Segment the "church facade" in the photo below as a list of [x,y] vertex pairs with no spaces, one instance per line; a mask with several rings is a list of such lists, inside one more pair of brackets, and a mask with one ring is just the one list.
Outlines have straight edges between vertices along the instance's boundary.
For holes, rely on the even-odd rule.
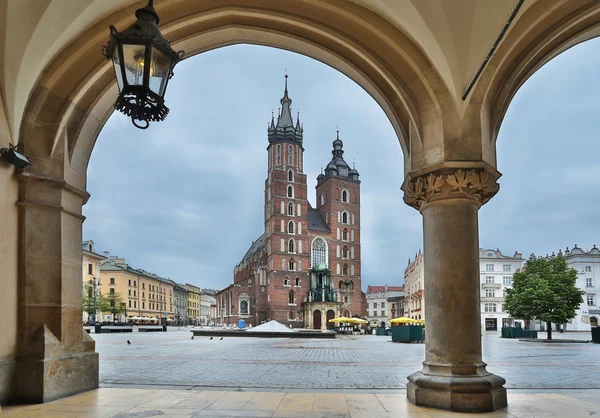
[[332,157],[325,170],[316,179],[316,209],[308,201],[307,177],[304,171],[303,127],[298,117],[294,123],[291,108],[292,101],[288,94],[286,74],[285,88],[277,121],[272,117],[267,133],[268,137],[267,157],[268,168],[264,191],[264,233],[254,242],[234,270],[234,283],[217,294],[217,324],[237,324],[240,319],[253,327],[271,319],[296,328],[326,329],[329,319],[338,316],[362,316],[363,310],[361,292],[360,203],[360,183],[358,171],[344,160],[343,142],[337,137],[333,142]]

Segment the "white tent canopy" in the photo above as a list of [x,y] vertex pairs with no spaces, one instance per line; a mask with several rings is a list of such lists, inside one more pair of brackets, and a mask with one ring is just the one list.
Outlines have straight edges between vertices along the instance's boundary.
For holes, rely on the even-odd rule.
[[282,324],[274,320],[268,322],[252,328],[247,329],[246,332],[265,331],[290,332],[291,333],[295,332],[294,330],[289,328]]

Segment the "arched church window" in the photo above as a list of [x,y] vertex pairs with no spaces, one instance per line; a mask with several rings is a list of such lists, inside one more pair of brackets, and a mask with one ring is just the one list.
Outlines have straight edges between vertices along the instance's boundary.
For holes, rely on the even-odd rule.
[[325,204],[326,200],[325,195],[325,193],[322,193],[321,196],[321,206]]
[[342,236],[342,240],[347,241],[348,241],[348,230],[349,229],[345,228],[343,230]]
[[347,246],[344,246],[342,252],[342,258],[347,259],[349,256],[349,251]]
[[299,277],[296,277],[295,280],[295,286],[300,286],[300,281]]
[[293,221],[289,221],[288,224],[288,233],[293,234],[294,232],[294,223]]
[[288,150],[288,163],[289,165],[293,165],[293,159],[294,155],[293,150],[293,146],[291,145],[289,145]]
[[295,293],[292,289],[289,293],[288,302],[290,304],[295,304]]
[[289,286],[289,280],[286,276],[284,279],[284,286]]
[[295,251],[295,244],[293,239],[290,239],[288,243],[288,252],[290,253],[294,253]]
[[294,271],[295,269],[295,263],[293,257],[291,260],[290,258],[289,265],[289,269],[290,271]]
[[277,144],[276,153],[276,163],[277,165],[281,164],[281,145],[279,144]]
[[294,191],[292,186],[290,186],[292,185],[288,186],[287,191],[287,197],[292,198],[294,197]]
[[325,242],[321,237],[318,237],[313,240],[312,245],[311,251],[312,259],[312,268],[317,267],[321,264],[328,265],[327,252],[327,246]]
[[293,170],[290,169],[288,172],[288,181],[292,182],[293,180]]
[[349,265],[345,264],[344,263],[342,271],[344,275],[347,275],[348,273],[348,266]]
[[346,203],[348,203],[348,192],[345,190],[343,190],[342,193],[342,201]]
[[344,211],[342,214],[342,223],[344,224],[348,224],[348,212]]
[[348,289],[349,291],[353,291],[354,289],[354,285],[352,281],[350,281],[350,283],[348,285]]
[[341,289],[343,288],[343,282],[341,279],[338,284],[338,288]]
[[282,270],[285,270],[286,266],[286,261],[285,257],[283,258],[282,259],[282,263],[281,261],[282,267],[281,265]]
[[292,202],[289,202],[288,205],[288,216],[294,216],[294,206]]

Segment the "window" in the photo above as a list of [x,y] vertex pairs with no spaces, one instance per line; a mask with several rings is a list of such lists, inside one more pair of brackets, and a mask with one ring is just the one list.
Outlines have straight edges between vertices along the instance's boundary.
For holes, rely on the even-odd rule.
[[[284,270],[285,270],[286,266],[286,259],[284,258],[282,258],[282,264],[281,269]],[[283,243],[283,238],[282,240],[282,245]],[[283,249],[283,244],[282,246],[282,251]]]
[[381,302],[381,308],[385,308],[385,302]]
[[594,295],[587,295],[586,297],[587,301],[587,305],[589,306],[593,306],[595,305],[594,300]]
[[342,201],[346,203],[348,202],[348,192],[345,190],[343,190],[342,193]]
[[142,283],[142,289],[145,289],[145,283]]
[[128,295],[131,296],[131,289],[128,290]]
[[349,303],[349,299],[348,296],[344,296],[344,297],[343,299],[345,304],[348,304]]
[[503,279],[503,284],[506,286],[512,286],[512,277],[510,276],[504,276]]
[[347,246],[344,246],[342,252],[342,258],[347,259],[349,257],[349,253],[348,248]]
[[294,253],[295,251],[295,243],[293,239],[290,239],[288,243],[288,252],[290,253]]
[[348,285],[348,289],[349,291],[353,291],[354,290],[354,286],[352,281],[350,281],[350,283]]
[[592,287],[592,278],[586,278],[586,287]]
[[486,276],[486,280],[485,283],[488,284],[493,284],[494,282],[494,277],[492,276]]
[[486,264],[486,271],[494,271],[494,265],[492,264]]
[[92,275],[93,273],[93,264],[89,263],[91,264],[88,264],[88,274]]
[[289,320],[295,320],[295,312],[292,310],[290,310],[289,315]]
[[134,285],[132,286],[137,287],[137,284],[136,283],[138,282],[134,281]]
[[485,312],[496,312],[497,310],[496,304],[494,303],[486,303],[485,302],[484,307]]
[[385,316],[385,311],[380,311],[380,315],[381,317],[385,317],[386,315]]
[[115,293],[114,288],[112,288],[109,290],[109,294],[114,295]]
[[132,302],[130,299],[128,302],[128,307],[131,308],[132,306]]
[[345,264],[344,263],[342,271],[344,275],[348,275],[348,266],[349,265]]
[[299,277],[296,277],[295,280],[295,286],[299,287],[300,285],[300,281]]
[[288,231],[286,231],[290,234],[293,234],[294,232],[294,223],[293,221],[289,221],[288,224]]
[[[374,302],[373,304],[373,308],[377,308],[377,302]],[[374,314],[375,316],[377,315],[375,314]]]
[[243,315],[248,315],[248,301],[244,300],[243,299],[240,303],[240,314]]
[[134,308],[137,308],[137,301],[134,301]]
[[290,184],[290,186],[288,186],[287,191],[287,196],[288,198],[292,198],[294,197],[294,193],[293,188]]
[[348,241],[348,229],[346,228],[344,228],[342,234],[342,240],[344,241]]
[[293,180],[293,170],[289,170],[288,173],[288,181],[292,182]]
[[295,293],[293,290],[289,292],[288,301],[289,304],[295,304]]
[[342,223],[344,224],[348,224],[348,214],[347,212],[343,212],[342,215]]
[[293,155],[294,157],[293,146],[291,145],[289,145],[288,150],[288,163],[289,165],[293,165]]
[[320,237],[318,237],[313,240],[312,245],[312,267],[317,267],[321,264],[327,265],[327,247],[325,241]]
[[338,288],[341,289],[343,288],[343,282],[341,279],[338,284]]
[[110,285],[114,285],[115,283],[115,279],[114,278],[110,278]]
[[321,206],[325,204],[326,200],[325,198],[325,194],[323,192],[321,195]]
[[276,151],[276,163],[277,165],[281,164],[281,145],[279,144],[277,144]]
[[511,270],[511,265],[507,264],[503,265],[503,271],[506,272],[510,272]]
[[591,266],[586,266],[585,269],[586,272],[591,272]]
[[294,271],[295,269],[295,263],[293,257],[291,260],[290,258],[289,265],[289,269],[290,271]]
[[288,216],[294,216],[294,206],[292,202],[289,202],[288,205]]
[[487,296],[484,296],[488,298],[492,297],[495,297],[495,293],[494,289],[486,289],[485,295]]
[[129,278],[128,282],[128,286],[131,286],[131,281]]

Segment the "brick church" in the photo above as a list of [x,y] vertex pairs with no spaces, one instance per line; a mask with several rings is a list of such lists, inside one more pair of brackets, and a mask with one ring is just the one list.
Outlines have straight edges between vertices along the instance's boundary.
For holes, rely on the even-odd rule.
[[316,180],[316,209],[308,202],[307,177],[304,171],[303,127],[298,117],[294,123],[291,106],[292,100],[288,95],[286,74],[284,92],[277,120],[273,116],[268,128],[268,170],[264,193],[264,233],[254,241],[234,271],[234,283],[217,294],[217,324],[237,324],[240,319],[254,326],[270,320],[276,320],[285,325],[300,328],[326,329],[329,319],[338,316],[360,316],[363,312],[361,292],[360,207],[360,184],[358,171],[344,160],[343,142],[337,137],[333,142],[332,159]]

